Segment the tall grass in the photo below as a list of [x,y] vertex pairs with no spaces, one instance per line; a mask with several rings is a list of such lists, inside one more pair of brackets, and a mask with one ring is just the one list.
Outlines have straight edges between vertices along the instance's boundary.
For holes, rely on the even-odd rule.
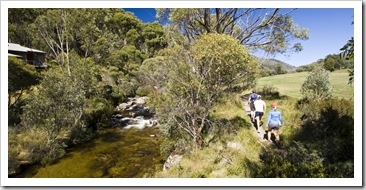
[[254,129],[251,125],[245,111],[241,106],[239,96],[238,96],[216,107],[214,112],[212,114],[216,117],[229,120],[233,128],[240,128],[235,134],[219,134],[219,139],[209,144],[201,150],[195,150],[190,154],[185,155],[179,164],[169,170],[156,173],[156,177],[202,178],[208,177],[213,178],[219,178],[228,177],[232,178],[241,177],[252,177],[256,175],[256,169],[261,165],[259,157],[261,150],[261,144],[257,140],[254,134]]

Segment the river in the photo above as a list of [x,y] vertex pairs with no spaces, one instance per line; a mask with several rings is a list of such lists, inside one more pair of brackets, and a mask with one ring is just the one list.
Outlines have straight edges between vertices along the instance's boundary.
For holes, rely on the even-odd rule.
[[[98,134],[93,140],[77,146],[68,149],[66,155],[54,163],[46,166],[36,165],[30,167],[15,177],[36,178],[131,178],[154,177],[154,172],[162,170],[165,161],[160,154],[160,143],[162,138],[157,127],[152,123],[156,122],[150,117],[145,114],[137,114],[148,112],[143,107],[137,106],[127,109],[117,118],[113,118],[121,123],[109,128],[100,130]],[[129,118],[122,115],[131,115],[132,112],[134,116]]]

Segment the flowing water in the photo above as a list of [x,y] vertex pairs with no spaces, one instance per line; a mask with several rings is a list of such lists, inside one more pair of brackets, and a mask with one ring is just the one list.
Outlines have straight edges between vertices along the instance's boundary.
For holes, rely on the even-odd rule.
[[65,157],[50,165],[42,166],[36,165],[30,167],[16,177],[53,178],[127,178],[153,177],[154,172],[162,169],[165,160],[161,157],[160,153],[159,144],[162,139],[153,119],[148,117],[144,114],[137,115],[134,113],[146,113],[146,110],[140,107],[135,107],[124,112],[124,115],[129,115],[133,112],[135,117],[129,118],[125,117],[113,118],[117,122],[117,126],[110,128],[101,130],[97,136],[91,141],[75,147],[68,149]]

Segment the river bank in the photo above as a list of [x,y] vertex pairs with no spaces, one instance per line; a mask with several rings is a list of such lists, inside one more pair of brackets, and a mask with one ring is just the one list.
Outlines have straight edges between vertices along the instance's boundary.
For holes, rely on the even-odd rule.
[[[78,146],[69,148],[65,156],[54,163],[45,166],[39,165],[33,165],[14,177],[25,178],[96,178],[124,178],[153,177],[155,170],[162,170],[165,161],[160,154],[160,143],[163,137],[159,133],[156,120],[154,120],[153,115],[149,110],[144,107],[145,102],[135,98],[130,98],[128,102],[122,104],[128,104],[122,110],[118,110],[111,119],[111,127],[100,130],[94,139]],[[117,110],[121,106],[117,106]]]

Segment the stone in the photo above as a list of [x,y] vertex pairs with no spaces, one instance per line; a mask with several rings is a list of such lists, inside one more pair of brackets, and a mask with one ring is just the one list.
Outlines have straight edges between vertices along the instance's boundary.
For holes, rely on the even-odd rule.
[[183,156],[184,155],[170,155],[165,163],[164,163],[163,168],[164,172],[166,170],[168,170],[179,163],[181,160]]

